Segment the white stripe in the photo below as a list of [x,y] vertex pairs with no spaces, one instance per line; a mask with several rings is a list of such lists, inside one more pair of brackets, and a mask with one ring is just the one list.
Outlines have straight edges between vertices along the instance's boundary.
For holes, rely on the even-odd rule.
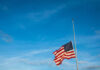
[[56,56],[57,51],[55,51],[54,53]]
[[63,47],[59,48],[61,49],[65,48]]
[[56,56],[65,51],[64,50],[63,48],[61,51],[56,54]]
[[64,53],[63,53],[58,56],[55,57],[58,58],[64,55]]
[[71,55],[73,56],[63,56],[67,58],[75,57],[75,55]]
[[58,58],[53,61],[56,61],[61,60],[63,58]]
[[63,54],[67,55],[76,54],[74,52],[72,53],[66,53],[66,52]]
[[58,61],[60,62],[56,62],[56,64],[58,64],[62,61]]

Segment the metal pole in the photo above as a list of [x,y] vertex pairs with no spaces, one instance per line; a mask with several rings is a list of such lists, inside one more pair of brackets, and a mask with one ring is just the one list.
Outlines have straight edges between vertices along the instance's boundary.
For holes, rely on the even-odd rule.
[[75,33],[74,22],[73,17],[72,19],[73,29],[74,35],[74,39],[75,49],[76,61],[77,70],[78,70],[78,63],[77,52],[76,42],[75,37]]

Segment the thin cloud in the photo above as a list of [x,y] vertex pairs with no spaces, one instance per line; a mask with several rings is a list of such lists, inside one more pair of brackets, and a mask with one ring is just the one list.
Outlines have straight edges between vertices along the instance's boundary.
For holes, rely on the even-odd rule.
[[100,30],[96,30],[95,32],[96,34],[100,34]]
[[7,42],[11,42],[12,40],[11,36],[10,36],[2,31],[0,29],[0,36],[3,41]]
[[[100,35],[87,35],[89,36],[83,35],[85,36],[79,35],[81,36],[76,36],[76,41],[77,45],[85,45],[85,47],[93,47],[91,48],[95,47],[99,47],[100,45],[100,43],[96,42],[100,40]],[[61,42],[59,43],[64,42],[66,43],[66,41],[72,40],[73,42],[73,36],[65,37],[67,36],[63,37],[55,41],[55,43],[59,42],[57,43]],[[74,45],[74,42],[73,43]]]
[[[54,53],[51,51],[55,51],[58,47],[54,47],[54,48],[43,49],[30,51],[31,52],[26,53],[24,56],[32,56],[45,53],[51,53],[49,52]],[[21,56],[23,57],[23,55]]]
[[5,5],[0,4],[0,10],[5,11],[9,10],[7,9],[9,8]]
[[[48,65],[52,65],[53,62],[51,59],[45,58],[41,60],[39,56],[40,61],[37,59],[37,60],[30,60],[30,57],[33,56],[34,57],[34,55],[39,55],[39,54],[42,55],[43,53],[50,52],[51,50],[49,49],[34,50],[26,53],[15,57],[10,57],[10,58],[4,58],[3,62],[2,62],[2,64],[0,64],[1,67],[2,65],[14,64],[14,63],[25,63],[25,64],[30,64],[30,65],[41,65],[42,64],[43,65],[43,64],[45,65],[48,64]],[[38,57],[37,58],[38,58]]]
[[46,52],[50,52],[52,50],[48,49],[44,49],[40,50],[34,50],[24,55],[27,56],[32,56],[30,55],[34,56],[33,55],[41,54]]
[[82,36],[76,37],[77,44],[86,45],[84,46],[91,47],[98,47],[100,44],[96,42],[100,40],[100,35],[91,35],[89,36]]
[[[47,58],[46,59],[38,60],[33,60],[23,59],[19,61],[21,62],[29,65],[42,66],[40,65],[44,66],[47,65],[48,66],[55,67],[56,65],[54,61],[52,60],[54,59]],[[70,62],[65,62],[63,61],[62,65],[65,66],[73,66],[76,65]]]
[[[44,66],[55,67],[56,65],[53,60],[54,59],[47,57],[49,58],[45,57],[47,58],[43,58],[41,59],[40,57],[36,56],[33,56],[36,55],[43,55],[43,53],[47,53],[46,54],[50,52],[51,54],[51,51],[57,49],[55,48],[50,48],[52,49],[47,49],[35,50],[28,52],[19,56],[8,58],[4,59],[2,63],[1,62],[0,66],[9,66],[9,67],[13,65],[11,64],[15,64],[15,65],[19,64],[23,65],[22,64],[33,66]],[[63,70],[67,69],[71,69],[72,65],[74,70],[75,68],[75,61],[71,62],[73,61],[70,62],[69,60],[67,61],[68,60],[64,60],[60,68],[61,69],[65,69]],[[84,67],[89,69],[90,68],[91,68],[90,66],[97,64],[97,62],[89,62],[88,60],[91,60],[93,57],[87,56],[91,58],[88,58],[84,56],[87,60],[86,62],[84,59],[83,61],[79,61],[79,64],[82,65],[82,63]],[[97,66],[93,67],[92,68],[100,68]],[[34,59],[30,59],[31,56],[34,57]],[[38,58],[35,59],[35,57],[36,57]],[[86,67],[87,65],[88,67]],[[80,68],[82,68],[81,66]],[[84,55],[84,52],[83,53]],[[53,54],[52,55],[53,57]]]
[[50,10],[45,10],[41,12],[35,12],[37,13],[32,12],[34,13],[29,13],[28,16],[29,18],[37,22],[42,20],[48,18],[54,14],[58,12],[67,6],[65,5],[60,5],[62,6],[58,6],[57,8]]
[[26,28],[27,27],[23,24],[19,24],[19,28],[25,30]]
[[88,61],[78,61],[79,64],[83,64],[90,63]]
[[21,62],[29,65],[33,65],[37,66],[41,65],[44,66],[42,65],[54,66],[54,62],[50,59],[46,59],[42,60],[44,59],[40,60],[33,60],[23,59],[19,61]]
[[89,66],[84,69],[93,70],[100,70],[100,65],[92,65],[94,66]]
[[2,10],[7,11],[8,9],[8,7],[7,6],[3,6]]

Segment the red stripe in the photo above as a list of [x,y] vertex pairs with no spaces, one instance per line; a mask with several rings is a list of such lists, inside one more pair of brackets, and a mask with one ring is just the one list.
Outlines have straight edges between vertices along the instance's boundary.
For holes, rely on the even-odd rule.
[[70,58],[74,57],[75,59],[75,56],[69,56],[71,57],[65,56],[62,58]]
[[[59,49],[57,53],[59,53],[59,54],[56,54],[57,57],[60,54],[60,52],[62,53],[62,52],[64,52],[64,48],[59,50]],[[61,52],[61,51],[63,51]]]
[[61,48],[57,50],[54,52],[52,53],[55,55],[60,52],[60,51],[64,49],[64,47],[61,47]]
[[63,62],[60,62],[56,64],[57,66],[61,64]]
[[57,58],[59,59],[54,59],[55,62],[63,61],[63,58]]
[[64,49],[63,47],[59,49],[58,52]]
[[57,49],[55,52],[52,53],[55,55],[56,55],[58,51]]
[[76,54],[73,53],[69,55],[64,54],[64,56],[71,56]]
[[62,63],[63,59],[59,59],[61,60],[55,61],[56,65],[58,65]]
[[62,57],[67,58],[75,57],[75,54],[68,56],[70,55],[66,56],[68,55],[65,55]]
[[60,62],[62,61],[60,60],[56,61],[55,62],[55,63]]
[[[59,58],[71,56],[76,55],[74,53],[70,54],[72,53],[68,53],[71,55],[66,55],[66,51],[65,53],[64,52],[60,53],[57,57],[56,55],[55,59],[59,59]],[[62,56],[60,56],[61,54]],[[62,55],[62,54],[63,54],[64,55]]]
[[58,59],[60,60],[54,59],[55,62],[61,61],[61,58]]
[[66,59],[77,58],[75,56],[68,58],[69,57],[64,57],[64,59]]
[[75,52],[73,51],[70,51],[66,52],[66,54]]
[[[62,53],[58,53],[60,54],[54,57],[56,58],[62,57],[63,56],[64,52],[60,52]],[[62,56],[61,56],[61,55],[62,55]]]
[[58,56],[60,57],[55,57],[55,59],[62,58],[64,56]]
[[61,47],[59,48],[61,49],[65,47],[63,46]]
[[[70,53],[68,52],[68,53],[67,52],[62,52],[54,58],[56,58],[62,57],[64,55],[64,56],[71,56],[71,55],[76,55],[74,54],[74,51],[71,51]],[[70,55],[66,55],[66,54],[70,54]],[[62,56],[59,55],[62,55]],[[72,54],[71,54],[72,53]]]

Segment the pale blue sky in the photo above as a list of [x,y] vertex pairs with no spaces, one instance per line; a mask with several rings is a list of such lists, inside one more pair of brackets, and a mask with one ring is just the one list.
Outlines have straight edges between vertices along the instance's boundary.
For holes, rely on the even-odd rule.
[[73,43],[73,33],[72,18],[74,18],[75,29],[76,35],[77,50],[79,65],[79,70],[100,70],[100,22],[100,1],[98,0],[50,0],[0,0],[0,70],[62,70],[75,70],[76,68],[75,59],[67,60],[67,59],[63,61],[62,65],[58,66],[53,62],[54,56],[52,53],[61,46],[71,40],[72,40]]

